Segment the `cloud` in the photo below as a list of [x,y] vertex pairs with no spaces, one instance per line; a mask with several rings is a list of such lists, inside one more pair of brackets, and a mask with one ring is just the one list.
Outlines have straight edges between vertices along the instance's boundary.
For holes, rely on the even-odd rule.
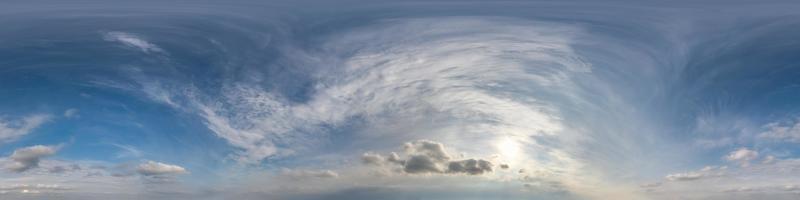
[[769,164],[775,162],[777,161],[775,160],[778,160],[775,156],[771,155],[769,155],[763,158],[765,159],[762,160],[762,164]]
[[724,175],[727,169],[727,166],[720,166],[722,167],[714,166],[707,166],[699,170],[681,173],[676,173],[665,176],[665,179],[671,181],[692,181],[710,177],[718,177]]
[[372,153],[366,153],[362,155],[361,159],[364,164],[380,166],[400,167],[400,171],[409,174],[459,174],[480,175],[493,170],[493,163],[483,159],[476,159],[472,158],[461,160],[453,160],[442,143],[428,140],[416,140],[418,141],[407,142],[403,146],[406,155],[406,159],[401,159],[397,153],[393,152],[387,157]]
[[477,175],[492,171],[492,163],[488,161],[480,159],[479,160],[473,159],[466,159],[468,160],[453,161],[448,164],[448,173],[465,173],[473,175]]
[[136,48],[146,53],[155,52],[165,52],[161,48],[133,34],[129,33],[114,31],[104,33],[103,37],[106,41],[117,42],[127,46]]
[[800,186],[796,185],[786,185],[781,188],[785,191],[800,191]]
[[526,175],[521,177],[520,180],[525,188],[530,191],[545,192],[560,192],[568,190],[561,181],[557,180],[551,179],[551,177],[546,176],[542,176],[542,174],[537,175]]
[[42,158],[53,155],[58,151],[59,147],[55,146],[50,146],[36,145],[34,146],[26,147],[15,150],[9,158],[13,162],[6,167],[7,170],[18,173],[26,171],[38,167],[40,162]]
[[284,169],[282,172],[283,175],[294,178],[298,179],[311,178],[335,178],[339,177],[339,174],[333,171],[329,170],[300,170]]
[[748,192],[762,191],[763,189],[758,188],[746,187],[739,187],[735,188],[723,190],[723,192],[731,193]]
[[185,174],[189,172],[182,167],[175,165],[158,162],[152,161],[148,161],[137,166],[136,172],[144,176],[157,177],[170,176],[180,174]]
[[[776,159],[772,162],[753,162],[747,167],[739,167],[729,168],[725,166],[708,166],[698,170],[682,173],[671,174],[666,178],[671,182],[666,182],[658,187],[658,194],[664,197],[655,199],[671,199],[675,197],[675,194],[686,194],[687,199],[708,199],[706,195],[710,194],[719,195],[734,195],[732,197],[738,197],[739,193],[758,193],[766,196],[764,197],[787,194],[795,195],[791,198],[785,198],[786,199],[794,199],[796,195],[797,173],[800,172],[800,160],[794,159]],[[718,198],[721,199],[738,199],[736,198]],[[784,198],[765,198],[768,199],[784,199]],[[701,192],[703,193],[691,194],[695,192]]]
[[406,154],[413,155],[417,155],[427,157],[433,160],[440,161],[445,161],[450,160],[450,156],[445,150],[444,145],[440,143],[427,140],[417,140],[419,141],[409,142],[404,144],[404,149]]
[[64,111],[63,116],[67,118],[73,118],[78,117],[78,112],[79,110],[75,108],[71,108]]
[[741,166],[748,166],[750,162],[751,161],[757,159],[759,155],[759,153],[753,150],[748,149],[743,147],[743,148],[738,149],[729,153],[725,158],[725,160],[733,162],[739,162]]
[[59,192],[74,189],[69,187],[65,187],[61,185],[55,184],[13,184],[11,185],[0,186],[0,195],[10,193],[26,193],[31,194],[46,193]]
[[48,169],[48,172],[58,174],[67,172],[76,171],[82,170],[82,166],[81,168],[80,165],[76,164],[72,164],[67,166],[62,165],[51,167],[53,168]]
[[697,180],[706,176],[705,174],[694,172],[689,172],[687,173],[682,173],[670,174],[665,177],[667,180],[672,181],[686,181]]
[[119,158],[133,157],[134,158],[142,157],[144,153],[140,150],[133,146],[120,144],[112,143],[110,145],[114,146],[120,149],[121,151],[117,153],[116,157]]
[[778,140],[786,142],[800,143],[800,121],[798,121],[793,124],[769,123],[763,127],[767,130],[758,134],[760,138],[772,139],[773,140]]
[[21,119],[9,119],[0,117],[0,143],[12,141],[24,135],[28,134],[46,122],[51,118],[50,115],[42,114],[33,114],[25,117]]
[[385,159],[384,157],[378,154],[371,153],[367,152],[368,153],[364,153],[361,157],[362,163],[366,164],[375,165],[380,165],[384,163]]
[[440,173],[444,171],[442,168],[442,163],[437,161],[430,157],[426,155],[411,155],[405,162],[403,169],[406,173],[413,173],[411,174],[420,173]]
[[664,182],[654,182],[650,183],[647,183],[638,185],[642,188],[653,188],[658,187],[664,184],[662,183]]
[[[297,154],[319,146],[327,135],[353,121],[361,121],[368,128],[384,127],[383,123],[394,123],[397,127],[425,122],[434,128],[411,132],[421,137],[439,129],[450,130],[439,132],[436,138],[452,134],[459,128],[468,134],[491,133],[528,138],[533,135],[550,135],[563,130],[558,111],[553,106],[538,100],[531,94],[535,91],[566,91],[571,85],[568,74],[591,72],[591,65],[578,57],[568,43],[579,30],[571,26],[505,18],[468,18],[453,17],[441,19],[411,19],[382,21],[326,38],[331,40],[321,42],[316,50],[307,52],[295,49],[278,49],[292,52],[281,59],[280,66],[263,67],[283,71],[286,65],[301,72],[299,76],[276,77],[271,73],[257,73],[265,69],[245,67],[241,70],[224,70],[232,73],[243,72],[248,74],[223,74],[217,89],[198,89],[189,84],[178,87],[153,87],[165,89],[155,93],[145,88],[141,88],[152,100],[176,104],[200,116],[209,130],[241,151],[236,153],[236,159],[243,163],[255,163],[268,158]],[[150,79],[136,80],[140,84],[166,82],[155,75]],[[283,88],[295,88],[297,82],[302,82],[305,89],[282,93]],[[126,39],[132,45],[147,49],[149,43]],[[399,129],[392,128],[375,131],[375,135],[388,134]],[[137,38],[128,34],[106,34],[113,38]],[[480,145],[487,147],[495,135],[487,135]],[[433,117],[447,123],[430,123]],[[242,79],[228,79],[224,77],[254,77]],[[508,91],[526,91],[516,95]],[[171,101],[172,97],[186,101]],[[389,144],[397,141],[377,141]],[[358,129],[352,134],[363,134]]]

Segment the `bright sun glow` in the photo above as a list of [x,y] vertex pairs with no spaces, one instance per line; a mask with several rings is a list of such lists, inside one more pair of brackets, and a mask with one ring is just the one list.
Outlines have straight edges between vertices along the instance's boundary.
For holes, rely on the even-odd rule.
[[497,150],[504,162],[510,162],[512,163],[517,161],[520,159],[521,149],[519,142],[509,137],[504,137],[497,142],[496,145]]

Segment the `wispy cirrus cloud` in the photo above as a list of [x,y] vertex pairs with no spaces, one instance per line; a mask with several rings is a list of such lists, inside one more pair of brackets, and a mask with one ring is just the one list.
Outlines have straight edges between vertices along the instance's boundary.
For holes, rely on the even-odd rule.
[[763,125],[766,130],[758,134],[758,137],[765,139],[776,140],[774,141],[791,142],[796,143],[800,142],[800,121],[793,123],[780,123],[776,122]]
[[149,42],[139,36],[131,33],[116,31],[111,31],[103,33],[103,39],[112,42],[117,42],[126,46],[135,48],[142,51],[146,53],[162,53],[165,51],[156,45]]
[[34,130],[47,122],[51,119],[51,116],[46,114],[35,114],[16,119],[12,119],[7,117],[0,116],[0,143],[12,141],[20,137],[30,133]]

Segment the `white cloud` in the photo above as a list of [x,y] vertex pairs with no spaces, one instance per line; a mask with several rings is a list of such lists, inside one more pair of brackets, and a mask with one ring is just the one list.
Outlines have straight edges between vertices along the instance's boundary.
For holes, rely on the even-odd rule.
[[63,114],[64,117],[69,118],[73,118],[78,117],[78,112],[79,110],[75,108],[71,108],[66,110],[65,111]]
[[282,172],[283,175],[298,179],[309,178],[335,178],[339,177],[339,174],[333,171],[329,170],[306,170],[288,169],[284,169]]
[[777,158],[775,156],[769,155],[765,157],[764,158],[762,161],[763,164],[769,164],[775,162],[776,162]]
[[180,166],[152,161],[148,161],[137,166],[136,171],[138,173],[145,176],[168,176],[180,174],[185,174],[189,172],[187,170]]
[[40,114],[35,114],[24,117],[21,119],[9,119],[0,117],[0,143],[12,141],[24,135],[28,134],[46,122],[51,118],[50,115]]
[[12,184],[10,185],[0,185],[0,195],[4,194],[13,193],[31,193],[35,194],[42,193],[49,193],[60,192],[73,189],[71,188],[56,184]]
[[736,150],[729,153],[725,158],[728,161],[737,162],[741,164],[741,166],[748,166],[752,160],[754,160],[758,158],[759,154],[758,152],[745,148],[741,148]]
[[695,172],[690,172],[686,173],[682,173],[670,174],[665,177],[667,180],[674,181],[687,181],[696,180],[702,178],[707,175],[701,173]]
[[796,191],[800,190],[800,186],[796,185],[784,185],[782,189],[786,191]]
[[763,189],[748,187],[745,186],[741,187],[735,188],[723,190],[723,192],[735,193],[742,192],[749,192],[760,191]]
[[382,155],[368,152],[366,153],[364,153],[361,157],[362,162],[365,164],[372,165],[380,165],[384,163],[385,159]]
[[140,37],[130,33],[114,31],[104,33],[103,38],[107,41],[118,42],[122,44],[127,46],[136,48],[146,53],[155,52],[165,52],[161,48],[145,40]]
[[437,161],[445,161],[450,160],[451,156],[446,152],[443,144],[442,143],[426,140],[416,140],[418,141],[409,142],[405,143],[403,147],[407,155],[419,155],[423,156],[428,157]]
[[[210,101],[197,100],[187,106],[195,108],[205,120],[209,129],[243,151],[237,160],[250,164],[274,156],[290,155],[323,144],[330,128],[336,128],[352,119],[363,120],[366,127],[381,131],[356,131],[352,134],[371,134],[376,136],[400,130],[389,126],[405,127],[432,126],[418,131],[406,130],[406,137],[433,135],[432,139],[455,138],[459,134],[471,134],[492,133],[472,147],[471,151],[483,150],[477,146],[491,146],[495,135],[508,135],[527,141],[533,135],[551,135],[563,130],[557,110],[529,96],[513,96],[497,92],[493,87],[505,89],[528,88],[533,85],[560,91],[570,86],[567,74],[590,72],[590,65],[574,55],[568,43],[568,37],[573,34],[573,28],[542,24],[548,28],[540,28],[520,21],[496,19],[502,23],[496,23],[492,20],[449,18],[444,20],[419,19],[404,21],[389,21],[373,25],[380,28],[358,29],[324,43],[321,55],[306,55],[302,52],[288,59],[298,65],[309,65],[320,68],[310,74],[313,90],[305,102],[293,102],[285,96],[259,84],[239,80],[226,82],[218,95],[206,98],[203,93],[191,93],[198,99],[210,99]],[[357,54],[338,57],[357,48]],[[305,56],[317,57],[317,61],[309,63]],[[341,67],[329,68],[330,61]],[[433,118],[439,119],[441,123],[430,123]],[[469,141],[454,141],[455,146]],[[471,28],[479,26],[497,27],[493,28]],[[396,141],[374,141],[388,144]],[[362,43],[366,40],[375,42]]]
[[779,140],[787,142],[800,143],[800,121],[798,121],[793,124],[769,123],[763,127],[767,130],[758,134],[759,137],[768,139]]
[[679,173],[670,174],[664,177],[666,180],[673,181],[692,181],[701,179],[706,178],[719,177],[725,175],[727,171],[728,167],[726,166],[706,166],[701,169],[694,171]]
[[[618,159],[651,158],[637,150],[648,148],[657,137],[634,130],[645,128],[647,121],[623,98],[640,95],[619,93],[614,84],[596,80],[606,78],[592,76],[592,66],[570,47],[584,33],[574,26],[504,18],[454,18],[385,20],[328,37],[316,51],[305,52],[295,49],[280,49],[288,52],[275,69],[300,69],[303,75],[290,78],[307,79],[307,88],[301,95],[285,94],[275,90],[285,84],[259,72],[264,66],[223,71],[233,73],[221,75],[219,88],[196,89],[191,85],[176,87],[158,76],[138,80],[139,84],[168,84],[155,90],[141,88],[151,100],[180,105],[182,110],[196,112],[202,117],[209,130],[238,149],[235,159],[243,163],[257,163],[265,159],[300,154],[330,144],[328,140],[344,133],[356,143],[369,143],[372,150],[385,150],[397,142],[425,138],[448,142],[449,146],[462,151],[452,155],[466,153],[486,158],[505,150],[514,156],[501,155],[495,162],[558,171],[572,181],[570,187],[581,186],[584,191],[598,191],[600,187],[615,187],[605,183],[608,178],[595,171],[587,171],[585,166],[624,171],[629,163]],[[404,155],[404,166],[427,166],[424,159]],[[496,149],[499,138],[508,138],[520,148]],[[626,61],[636,63],[636,69],[654,70],[646,58]],[[651,56],[647,53],[609,53],[613,56],[637,58]],[[447,171],[447,164],[426,170]],[[364,152],[356,149],[339,149],[343,151]],[[606,65],[628,64],[611,61]],[[620,72],[632,69],[614,68]],[[340,131],[341,127],[357,129]],[[248,77],[231,79],[225,77]]]
[[[17,174],[13,172],[6,173],[0,172],[0,194],[4,188],[6,196],[0,195],[0,199],[19,199],[14,196],[35,193],[45,196],[35,196],[40,198],[95,199],[140,199],[142,194],[151,194],[157,192],[185,193],[185,188],[180,184],[161,184],[155,187],[150,183],[162,183],[168,181],[172,181],[171,177],[164,175],[158,177],[141,175],[136,177],[136,165],[126,169],[116,169],[127,163],[112,163],[94,160],[84,160],[42,159],[39,163],[39,167],[31,169],[23,174]],[[132,176],[114,176],[117,170],[128,170],[132,172]],[[125,195],[137,195],[136,198],[125,198]],[[0,162],[7,162],[11,160],[0,159]],[[94,196],[99,194],[108,195],[104,197]],[[54,197],[46,195],[59,195]],[[29,190],[25,193],[21,190]]]
[[59,147],[55,146],[50,146],[36,145],[34,146],[26,147],[15,150],[9,158],[13,162],[7,165],[5,169],[15,172],[23,172],[35,168],[39,167],[40,160],[44,157],[50,156],[54,154],[58,151]]
[[132,157],[135,158],[142,157],[144,153],[140,150],[133,146],[120,144],[112,143],[110,145],[114,146],[122,150],[117,154],[116,158],[120,158]]
[[776,159],[771,162],[754,162],[746,167],[737,167],[729,168],[725,166],[711,166],[705,167],[699,170],[682,173],[671,174],[665,177],[670,182],[665,182],[656,188],[645,188],[655,196],[660,198],[652,198],[655,199],[674,199],[675,194],[680,194],[687,199],[708,199],[709,195],[719,195],[722,199],[736,199],[734,198],[722,198],[723,197],[735,197],[744,193],[758,193],[767,196],[773,197],[787,194],[798,195],[795,194],[797,182],[800,181],[796,175],[800,170],[800,160],[794,159]]

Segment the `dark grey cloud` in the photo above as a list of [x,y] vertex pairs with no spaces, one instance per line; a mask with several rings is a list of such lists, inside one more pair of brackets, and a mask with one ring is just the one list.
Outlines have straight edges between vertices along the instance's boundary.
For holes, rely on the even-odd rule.
[[477,175],[492,171],[492,163],[488,161],[480,159],[476,160],[477,159],[466,159],[468,160],[453,161],[448,164],[448,173],[465,173],[473,175]]
[[424,155],[414,155],[409,157],[409,158],[405,163],[403,170],[407,173],[413,173],[411,174],[420,173],[441,173],[442,171],[440,164],[435,160],[431,157]]

